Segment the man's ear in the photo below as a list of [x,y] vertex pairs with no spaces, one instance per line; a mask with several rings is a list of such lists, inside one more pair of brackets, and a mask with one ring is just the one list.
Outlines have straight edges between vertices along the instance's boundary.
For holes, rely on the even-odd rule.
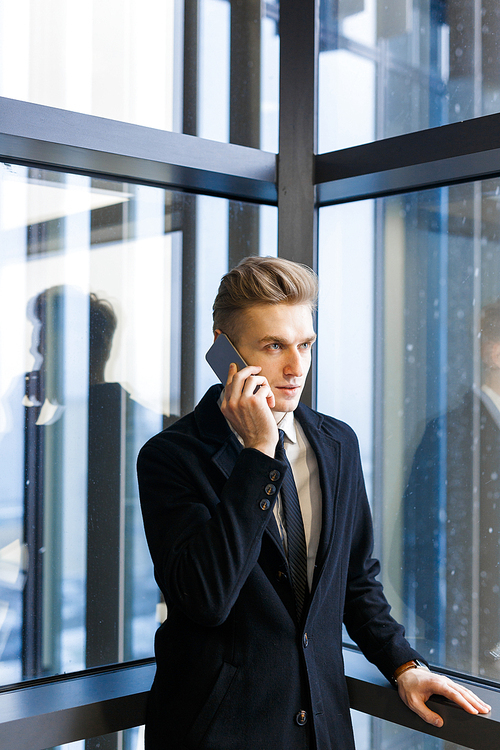
[[220,329],[215,329],[214,334],[214,342],[222,332]]

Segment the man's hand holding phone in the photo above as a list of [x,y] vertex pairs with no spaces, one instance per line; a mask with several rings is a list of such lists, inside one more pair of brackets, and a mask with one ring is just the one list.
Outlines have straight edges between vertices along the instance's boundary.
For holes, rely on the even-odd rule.
[[246,448],[254,448],[273,458],[278,440],[278,430],[272,410],[275,404],[274,395],[266,378],[259,374],[262,368],[258,366],[247,366],[238,371],[236,364],[231,363],[221,408],[222,412],[242,439]]

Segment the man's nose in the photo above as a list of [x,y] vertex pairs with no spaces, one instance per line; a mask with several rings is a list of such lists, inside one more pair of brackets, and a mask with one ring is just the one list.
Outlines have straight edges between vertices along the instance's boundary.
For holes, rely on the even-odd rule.
[[302,377],[303,373],[303,364],[299,351],[294,351],[289,354],[284,370],[284,374],[290,376],[298,377]]

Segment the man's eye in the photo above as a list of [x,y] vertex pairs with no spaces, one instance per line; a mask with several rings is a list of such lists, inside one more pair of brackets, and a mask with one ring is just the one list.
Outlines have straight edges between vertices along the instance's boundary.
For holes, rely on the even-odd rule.
[[280,347],[281,346],[277,343],[273,343],[269,345],[269,348],[273,350],[278,350]]

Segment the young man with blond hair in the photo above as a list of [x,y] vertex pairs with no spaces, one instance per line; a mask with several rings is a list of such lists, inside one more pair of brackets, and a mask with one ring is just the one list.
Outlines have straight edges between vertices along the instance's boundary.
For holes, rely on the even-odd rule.
[[210,750],[348,750],[354,747],[342,657],[342,622],[365,654],[389,680],[396,678],[401,698],[426,720],[440,727],[443,721],[424,704],[433,693],[442,693],[473,714],[489,708],[468,690],[428,670],[405,639],[403,628],[391,616],[377,576],[379,565],[372,555],[371,517],[365,491],[356,437],[348,426],[300,404],[315,339],[313,319],[318,284],[311,269],[282,259],[249,257],[223,277],[214,305],[214,336],[227,335],[248,365],[239,371],[232,363],[225,386],[212,386],[193,412],[148,442],[139,455],[138,470],[144,521],[157,581],[167,602],[168,616],[156,636],[157,672],[150,696],[146,729],[146,750],[200,748]]

